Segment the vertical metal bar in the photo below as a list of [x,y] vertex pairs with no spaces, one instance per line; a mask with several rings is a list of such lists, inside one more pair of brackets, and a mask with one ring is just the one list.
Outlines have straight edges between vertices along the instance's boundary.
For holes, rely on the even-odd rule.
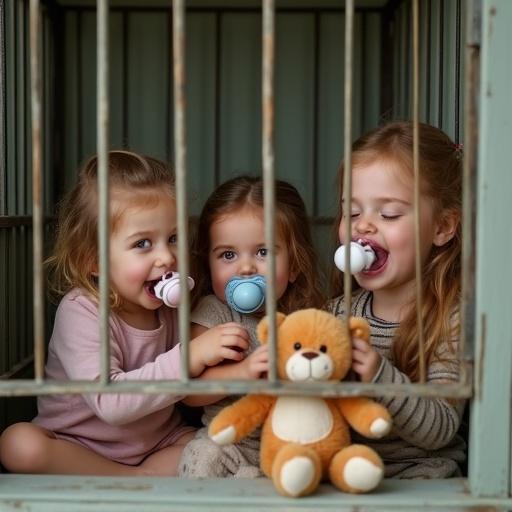
[[189,273],[188,248],[188,233],[186,191],[186,159],[187,155],[186,134],[186,94],[185,90],[186,80],[185,57],[185,9],[183,0],[173,0],[173,50],[174,72],[174,136],[177,203],[178,253],[178,268],[180,275],[180,283],[181,293],[179,313],[179,323],[181,346],[181,368],[182,382],[189,382],[189,364],[190,310],[189,291],[186,279]]
[[263,0],[263,27],[262,98],[262,152],[264,195],[264,207],[265,241],[270,257],[267,269],[266,312],[268,318],[269,334],[269,381],[274,383],[277,378],[276,320],[275,267],[275,225],[274,221],[275,207],[274,138],[274,69],[275,47],[275,0]]
[[[476,213],[475,209],[476,199],[477,154],[478,134],[479,68],[480,63],[481,15],[479,1],[471,0],[467,6],[465,53],[464,135],[463,168],[462,238],[462,252],[461,315],[461,331],[460,354],[464,356],[465,361],[473,359],[475,308],[475,279],[476,263],[475,259],[476,221]],[[470,376],[463,364],[461,374],[461,381],[465,383],[469,382]]]
[[98,170],[99,217],[98,235],[99,255],[100,325],[101,351],[101,366],[100,383],[106,386],[109,382],[110,362],[109,323],[109,198],[108,165],[109,110],[108,82],[109,76],[108,47],[108,0],[98,0],[97,5],[97,135]]
[[414,212],[415,234],[415,262],[416,284],[416,305],[418,329],[418,337],[420,380],[421,384],[426,381],[425,353],[425,346],[422,317],[422,282],[420,250],[421,245],[420,228],[420,181],[419,158],[419,4],[419,0],[413,0],[412,18],[413,32],[413,97],[412,105],[413,115],[413,159],[414,181]]
[[[345,220],[345,243],[350,245],[352,228],[351,217],[352,177],[352,156],[351,152],[352,130],[352,93],[353,37],[354,0],[347,0],[345,6],[345,51],[344,74],[344,168],[343,185],[344,195],[343,212]],[[352,274],[348,271],[344,273],[344,293],[345,309],[347,318],[351,316],[352,282]],[[345,268],[350,270],[350,250],[345,250]]]
[[31,99],[32,121],[32,170],[33,192],[33,253],[34,287],[33,291],[34,301],[34,364],[35,378],[38,382],[43,380],[44,372],[44,325],[43,308],[44,304],[43,289],[43,245],[42,241],[43,235],[42,202],[42,150],[41,129],[42,125],[41,114],[41,93],[39,33],[40,25],[40,11],[39,0],[30,0],[30,36],[31,52],[30,56],[31,72]]

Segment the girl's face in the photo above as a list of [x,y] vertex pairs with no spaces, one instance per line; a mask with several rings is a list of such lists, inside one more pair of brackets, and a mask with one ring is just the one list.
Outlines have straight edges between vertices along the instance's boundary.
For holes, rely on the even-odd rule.
[[111,284],[123,299],[122,312],[123,318],[133,325],[137,318],[154,318],[154,313],[163,303],[153,295],[154,282],[167,272],[176,270],[177,235],[175,201],[166,192],[156,192],[157,201],[146,206],[134,206],[131,200],[134,194],[121,193],[116,195],[112,205],[113,211],[121,211],[120,217],[110,239],[110,262]]
[[[225,286],[229,279],[235,276],[249,277],[256,274],[266,275],[268,252],[265,244],[263,210],[245,207],[240,210],[225,215],[217,219],[210,227],[209,233],[210,239],[209,262],[213,292],[221,300],[225,302]],[[276,263],[276,293],[277,299],[281,298],[285,292],[289,282],[293,282],[296,276],[291,273],[289,262],[290,257],[288,249],[281,235],[276,231],[275,259]]]
[[[352,240],[361,239],[373,248],[377,256],[376,260],[370,269],[356,274],[355,278],[362,288],[374,291],[386,290],[404,294],[404,300],[414,288],[415,276],[415,241],[413,191],[413,178],[405,174],[403,170],[391,161],[385,160],[378,160],[373,163],[354,167],[352,178],[352,205],[351,209],[352,229]],[[436,219],[433,202],[430,198],[420,197],[420,210],[421,262],[424,263],[433,245],[443,245],[447,241]],[[345,244],[345,222],[342,218],[339,228],[339,241]]]

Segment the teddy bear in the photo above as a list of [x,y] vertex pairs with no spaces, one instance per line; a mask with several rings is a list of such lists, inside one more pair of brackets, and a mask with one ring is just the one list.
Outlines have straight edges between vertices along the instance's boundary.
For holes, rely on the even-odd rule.
[[[371,399],[361,397],[284,396],[248,395],[220,411],[209,426],[209,437],[219,445],[237,442],[263,423],[260,451],[260,463],[263,473],[272,480],[278,492],[289,497],[305,496],[314,492],[320,481],[329,479],[340,491],[351,493],[364,493],[375,489],[383,478],[383,462],[377,453],[367,446],[351,444],[349,426],[364,436],[370,438],[381,438],[391,430],[391,417],[385,408]],[[316,309],[303,309],[287,315],[277,312],[277,371],[279,379],[295,382],[338,382],[345,377],[351,366],[351,336],[369,340],[369,325],[363,318],[350,318],[347,324],[330,313]],[[257,333],[261,344],[268,341],[268,320],[265,316],[258,324]]]

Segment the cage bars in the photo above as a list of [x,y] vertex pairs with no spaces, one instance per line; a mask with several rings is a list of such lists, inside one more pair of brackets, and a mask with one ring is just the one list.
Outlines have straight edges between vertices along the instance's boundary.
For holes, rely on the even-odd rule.
[[109,275],[109,244],[110,224],[108,160],[109,136],[109,93],[108,89],[109,75],[108,28],[109,9],[107,0],[98,0],[97,6],[97,135],[99,208],[98,231],[99,263],[99,297],[101,358],[100,369],[100,383],[106,387],[109,382],[110,364],[109,319],[110,310],[109,305],[110,296]]
[[[472,396],[469,378],[459,385],[411,384],[374,385],[355,382],[351,383],[308,384],[280,382],[276,378],[275,355],[275,321],[274,259],[273,250],[275,237],[274,226],[274,125],[275,9],[274,0],[263,0],[263,47],[262,136],[263,170],[265,186],[265,234],[272,264],[268,279],[267,298],[267,312],[270,316],[271,356],[271,368],[268,381],[243,382],[189,381],[188,370],[189,308],[188,288],[184,281],[188,274],[186,188],[185,61],[185,9],[183,0],[174,0],[173,5],[173,27],[174,75],[176,178],[179,240],[178,245],[182,295],[180,315],[180,336],[182,340],[182,381],[155,381],[109,382],[108,332],[102,332],[101,382],[70,381],[66,382],[42,382],[44,350],[42,335],[35,334],[36,379],[0,382],[0,395],[20,396],[50,393],[74,393],[125,392],[193,394],[214,393],[240,393],[256,392],[276,394],[297,394],[332,396],[349,396],[363,394],[370,396],[434,396],[458,398]],[[108,0],[98,0],[98,154],[104,168],[100,188],[103,199],[108,198],[107,162],[108,132]],[[345,28],[345,103],[344,124],[345,170],[351,170],[352,65],[354,1],[348,0],[346,5]],[[37,68],[31,83],[31,93],[33,114],[34,222],[35,226],[37,205],[41,208],[41,178],[41,94]],[[419,95],[418,66],[418,2],[414,0],[413,11],[413,102],[417,104]],[[39,1],[31,1],[31,65],[38,65],[38,48],[37,23],[32,23],[39,15]],[[100,266],[108,269],[108,214],[104,205],[100,209],[103,220],[100,249]],[[101,306],[108,328],[108,287],[100,293],[106,303]],[[42,228],[34,229],[34,244],[42,246]],[[351,190],[350,172],[345,172],[344,190]],[[418,144],[417,130],[418,116],[416,111],[414,118],[416,153]],[[42,269],[35,264],[35,281],[42,280]],[[34,315],[42,317],[42,302],[34,307]],[[346,300],[350,301],[351,285],[349,277],[346,285]],[[350,211],[346,218],[350,240]],[[345,201],[345,208],[350,208],[350,193]]]
[[185,56],[185,13],[184,0],[173,0],[173,44],[174,66],[174,105],[175,170],[176,176],[177,208],[178,248],[178,267],[180,275],[181,305],[179,309],[179,328],[181,344],[181,378],[183,385],[189,382],[188,366],[189,358],[190,314],[189,289],[187,283],[187,278],[189,271],[187,242],[188,244],[188,219],[186,199],[186,158],[187,154],[186,137],[186,104],[185,81],[186,77]]

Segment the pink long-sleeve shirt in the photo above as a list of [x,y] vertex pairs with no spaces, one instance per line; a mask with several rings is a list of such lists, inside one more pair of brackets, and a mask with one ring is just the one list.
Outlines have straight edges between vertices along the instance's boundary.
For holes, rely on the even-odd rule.
[[[38,414],[33,422],[54,432],[58,437],[79,443],[110,459],[127,464],[139,464],[147,455],[172,444],[184,434],[192,429],[183,424],[179,413],[173,405],[183,397],[164,394],[88,394],[84,395],[47,395],[38,398]],[[160,323],[158,328],[150,331],[140,330],[129,325],[112,311],[110,315],[110,377],[112,381],[138,380],[178,379],[180,375],[180,347],[178,343],[178,326],[176,310],[162,306],[158,311]],[[100,375],[100,346],[98,305],[77,289],[69,292],[62,300],[57,310],[53,333],[49,344],[47,364],[45,370],[46,378],[52,380],[98,380]]]

